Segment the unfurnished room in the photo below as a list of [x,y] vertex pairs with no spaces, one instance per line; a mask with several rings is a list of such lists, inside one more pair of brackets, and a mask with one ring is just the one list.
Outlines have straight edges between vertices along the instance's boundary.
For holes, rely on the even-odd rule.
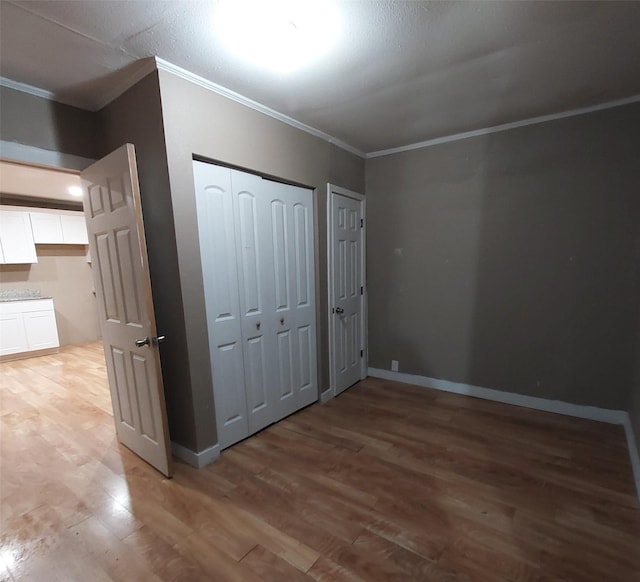
[[0,580],[5,581],[501,581],[640,582],[640,1],[200,0],[0,0]]

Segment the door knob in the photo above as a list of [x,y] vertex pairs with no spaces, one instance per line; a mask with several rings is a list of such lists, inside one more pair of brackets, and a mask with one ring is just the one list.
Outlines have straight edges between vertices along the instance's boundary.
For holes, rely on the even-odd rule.
[[344,309],[340,307],[336,307],[335,309],[335,313],[339,314],[343,314],[344,313]]
[[158,344],[164,342],[167,338],[164,336],[158,336],[154,338],[147,337],[141,339],[135,340],[135,347],[142,347],[146,345],[153,346],[158,346]]

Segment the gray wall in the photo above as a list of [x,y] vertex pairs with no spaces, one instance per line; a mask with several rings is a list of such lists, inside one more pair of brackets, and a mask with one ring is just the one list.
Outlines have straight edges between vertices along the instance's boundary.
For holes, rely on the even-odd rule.
[[[636,441],[636,447],[639,452],[640,450],[640,318],[638,321],[638,329],[636,349],[636,362],[635,379],[631,393],[631,400],[629,408],[629,413],[634,434]],[[640,489],[639,487],[638,494],[640,498]],[[640,484],[637,480],[637,485],[640,486]]]
[[87,343],[101,338],[96,301],[93,291],[93,278],[91,264],[86,261],[87,248],[83,245],[46,245],[36,245],[38,262],[31,264],[12,264],[0,265],[0,290],[31,289],[39,289],[43,296],[53,297],[59,341],[62,346]]
[[195,414],[195,439],[181,444],[199,451],[217,442],[214,414],[203,287],[199,251],[192,164],[194,154],[224,163],[315,188],[316,220],[317,285],[320,389],[328,388],[328,363],[326,255],[326,189],[327,181],[362,193],[364,185],[364,161],[322,140],[166,72],[160,71],[160,85],[178,258],[179,273],[186,332],[185,338],[191,382],[190,386],[182,386],[180,398],[190,398]]
[[640,289],[640,104],[589,114],[368,160],[366,167],[368,227],[369,366],[389,369],[391,359],[400,360],[400,371],[552,399],[624,410],[628,409],[634,369]]
[[0,140],[13,142],[45,149],[94,159],[98,157],[102,146],[101,125],[97,114],[8,88],[0,86]]

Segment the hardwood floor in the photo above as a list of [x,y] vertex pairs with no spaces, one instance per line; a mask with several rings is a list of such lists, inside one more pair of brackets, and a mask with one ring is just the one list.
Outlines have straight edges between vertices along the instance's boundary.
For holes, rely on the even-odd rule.
[[623,428],[545,413],[370,378],[325,405],[313,405],[224,452],[218,462],[199,471],[177,462],[174,479],[167,480],[116,442],[100,344],[64,349],[61,354],[1,364],[1,476],[2,524],[0,580],[66,581],[329,580],[593,580],[640,581],[640,508],[635,495]]

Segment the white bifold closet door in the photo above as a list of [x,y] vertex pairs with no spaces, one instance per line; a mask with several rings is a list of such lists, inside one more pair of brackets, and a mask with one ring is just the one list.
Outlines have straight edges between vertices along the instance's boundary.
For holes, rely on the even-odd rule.
[[312,190],[264,179],[258,176],[194,160],[194,172],[201,254],[213,379],[217,429],[221,448],[226,447],[317,400],[317,373]]

